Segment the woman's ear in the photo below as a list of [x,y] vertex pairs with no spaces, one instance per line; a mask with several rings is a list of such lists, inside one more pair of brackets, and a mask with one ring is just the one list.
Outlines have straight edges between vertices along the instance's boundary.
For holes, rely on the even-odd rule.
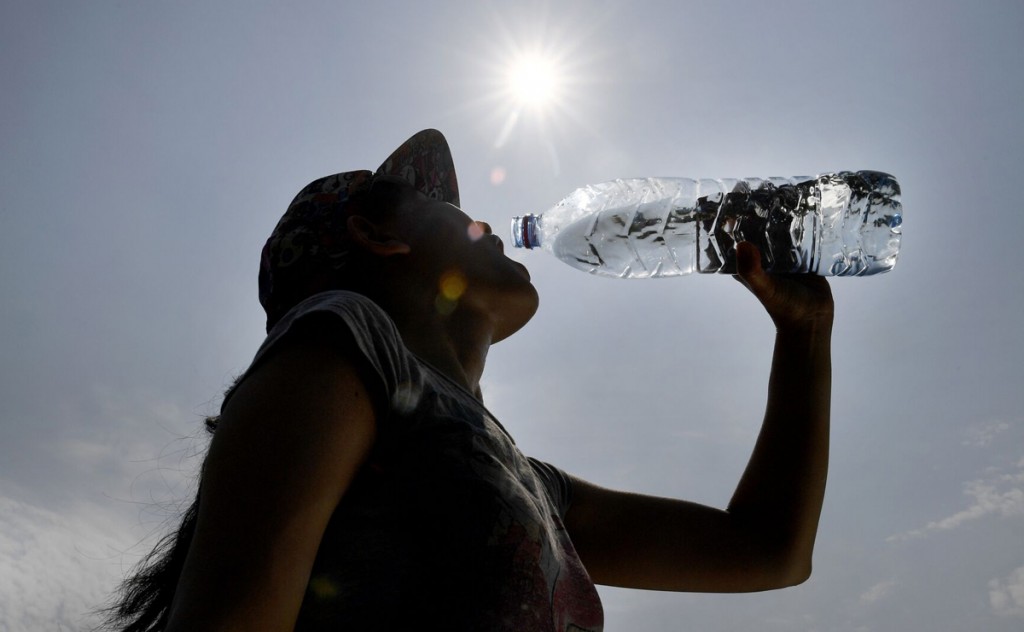
[[350,238],[354,244],[366,251],[379,256],[390,256],[400,254],[408,254],[411,250],[409,244],[362,216],[352,215],[347,220],[347,230]]

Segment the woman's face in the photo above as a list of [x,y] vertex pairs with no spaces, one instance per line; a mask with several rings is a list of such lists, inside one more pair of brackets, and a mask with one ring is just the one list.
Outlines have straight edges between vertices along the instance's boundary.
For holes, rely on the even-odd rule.
[[395,218],[394,228],[409,245],[408,260],[412,271],[428,282],[437,284],[438,299],[436,306],[441,311],[464,307],[481,311],[495,321],[495,342],[510,335],[523,326],[536,311],[539,298],[525,266],[505,256],[502,243],[486,223],[475,221],[455,206],[417,194]]

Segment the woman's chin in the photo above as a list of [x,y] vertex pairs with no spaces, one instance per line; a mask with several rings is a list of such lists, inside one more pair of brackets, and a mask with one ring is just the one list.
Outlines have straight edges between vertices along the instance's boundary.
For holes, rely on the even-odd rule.
[[539,306],[539,295],[535,287],[528,282],[523,288],[517,288],[516,296],[506,296],[500,307],[495,312],[495,330],[492,342],[498,342],[510,336],[526,325],[535,314]]

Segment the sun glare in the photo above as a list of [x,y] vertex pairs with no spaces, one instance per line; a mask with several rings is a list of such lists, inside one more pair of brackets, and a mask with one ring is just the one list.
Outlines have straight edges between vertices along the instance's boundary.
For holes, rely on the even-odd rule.
[[[529,134],[551,145],[554,154],[553,136],[564,133],[564,127],[569,124],[589,126],[585,120],[588,109],[585,94],[595,83],[594,69],[600,66],[603,55],[600,47],[588,46],[594,27],[588,20],[594,17],[585,12],[580,15],[563,15],[556,20],[547,15],[533,16],[525,21],[507,21],[499,14],[495,14],[495,29],[481,33],[479,49],[488,53],[478,57],[482,89],[477,102],[489,111],[496,134],[494,147],[499,150],[515,135]],[[507,174],[501,165],[496,165],[491,174],[491,182],[496,186],[504,182]],[[553,169],[557,170],[557,159],[553,158]]]
[[508,77],[510,91],[520,104],[533,107],[542,107],[549,104],[556,98],[560,82],[555,62],[537,54],[525,54],[510,65]]

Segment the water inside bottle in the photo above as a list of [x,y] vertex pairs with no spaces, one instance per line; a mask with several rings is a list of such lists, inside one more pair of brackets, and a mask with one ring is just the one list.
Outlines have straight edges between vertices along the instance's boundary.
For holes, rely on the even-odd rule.
[[[732,180],[700,180],[693,195],[677,197],[669,204],[665,197],[652,196],[650,201],[609,208],[574,221],[560,230],[552,251],[568,264],[595,274],[625,278],[671,277],[696,272],[731,274],[736,272],[735,245],[748,240],[760,248],[763,268],[770,271],[844,276],[876,274],[894,267],[899,248],[902,219],[898,183],[890,176],[876,172],[844,172],[815,178],[783,178]],[[677,200],[688,197],[690,204],[677,204]]]

